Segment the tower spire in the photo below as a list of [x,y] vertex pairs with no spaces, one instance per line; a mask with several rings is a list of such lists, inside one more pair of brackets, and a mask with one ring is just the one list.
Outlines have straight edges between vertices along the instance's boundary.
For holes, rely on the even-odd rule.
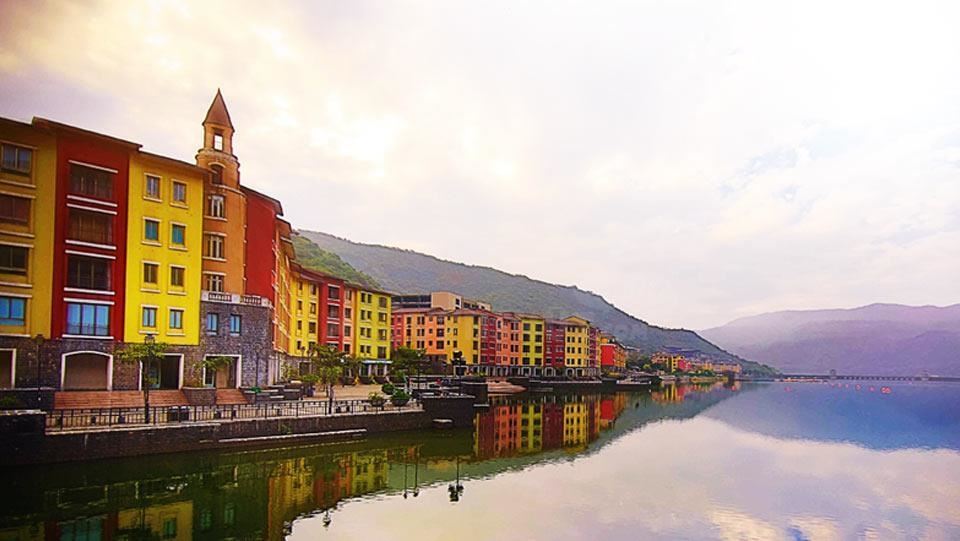
[[233,129],[233,125],[231,120],[220,89],[218,88],[215,96],[209,108],[204,121],[204,125],[211,124]]

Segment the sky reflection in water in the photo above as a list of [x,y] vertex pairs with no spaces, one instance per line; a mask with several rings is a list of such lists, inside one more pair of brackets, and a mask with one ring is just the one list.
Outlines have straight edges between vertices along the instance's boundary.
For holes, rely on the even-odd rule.
[[[302,519],[293,524],[291,539],[369,539],[379,535],[399,539],[652,539],[960,539],[960,419],[960,386],[891,384],[889,394],[881,393],[881,386],[833,387],[827,384],[771,384],[743,391],[689,419],[655,421],[615,439],[595,442],[599,450],[556,461],[556,455],[517,471],[508,471],[483,479],[466,479],[462,501],[450,503],[446,484],[425,488],[415,501],[392,495],[341,503],[326,528],[318,517]],[[642,408],[626,410],[616,424],[634,424]]]

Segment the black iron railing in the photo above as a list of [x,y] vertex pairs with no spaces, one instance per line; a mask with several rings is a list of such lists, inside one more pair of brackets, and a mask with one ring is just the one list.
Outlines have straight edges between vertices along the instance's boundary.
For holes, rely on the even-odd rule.
[[50,412],[47,417],[46,428],[51,431],[105,427],[158,425],[166,425],[179,423],[208,422],[231,420],[281,418],[385,412],[421,410],[418,400],[413,399],[401,406],[393,405],[388,399],[383,405],[376,405],[367,400],[303,401],[282,401],[253,404],[203,406],[199,405],[155,406],[150,407],[149,423],[145,422],[144,407],[114,408],[60,409]]

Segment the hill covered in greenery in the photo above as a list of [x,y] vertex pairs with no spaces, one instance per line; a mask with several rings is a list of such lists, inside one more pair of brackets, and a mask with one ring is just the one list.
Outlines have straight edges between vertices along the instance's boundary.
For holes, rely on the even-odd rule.
[[674,347],[699,351],[716,359],[741,362],[745,368],[755,372],[767,372],[769,368],[742,359],[717,347],[692,331],[684,329],[668,329],[648,324],[616,307],[599,295],[576,287],[553,284],[491,268],[446,261],[421,253],[390,247],[356,243],[324,233],[302,230],[299,234],[309,239],[321,249],[337,255],[359,272],[365,273],[381,284],[383,288],[398,293],[422,293],[437,290],[452,291],[474,299],[490,302],[495,310],[539,313],[551,318],[562,318],[574,314],[584,317],[629,345],[638,348],[642,353],[651,354],[667,347]]
[[380,285],[377,281],[367,274],[357,270],[334,253],[324,250],[307,238],[295,233],[292,237],[298,263],[307,268],[330,275],[355,283],[379,289]]

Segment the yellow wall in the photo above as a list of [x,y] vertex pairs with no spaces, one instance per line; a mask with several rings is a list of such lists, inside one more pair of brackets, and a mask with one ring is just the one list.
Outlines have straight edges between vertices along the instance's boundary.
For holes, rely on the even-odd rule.
[[470,365],[479,363],[480,329],[480,316],[471,314],[459,314],[455,312],[446,316],[445,321],[446,328],[445,335],[445,350],[448,361],[454,360],[454,351],[461,351],[462,359],[466,364]]
[[319,310],[318,297],[319,287],[316,283],[304,278],[298,272],[292,271],[289,292],[289,311],[290,317],[289,330],[290,338],[287,353],[296,356],[301,356],[307,354],[310,346],[318,344],[318,318]]
[[565,335],[565,366],[579,368],[587,366],[589,338],[589,325],[586,321],[576,317],[569,317],[564,320],[567,324]]
[[122,510],[117,513],[118,528],[126,530],[144,528],[156,536],[156,538],[179,540],[189,540],[193,538],[193,504],[190,500],[173,503],[148,506],[144,509],[134,508]]
[[[545,320],[534,318],[524,316],[521,320],[521,345],[520,362],[522,366],[538,366],[543,367],[543,356]],[[528,358],[530,362],[529,365],[523,362],[524,358]],[[539,325],[540,331],[536,331]]]
[[391,299],[390,295],[361,288],[356,288],[353,297],[353,311],[352,315],[353,333],[353,355],[361,359],[390,359],[391,321]]
[[0,278],[0,295],[26,299],[25,325],[0,326],[0,335],[15,336],[33,336],[40,334],[50,337],[53,246],[56,173],[56,139],[28,125],[0,118],[0,140],[5,144],[11,144],[32,150],[30,174],[24,174],[0,169],[0,193],[22,197],[30,200],[30,216],[27,225],[0,223],[0,243],[28,248],[27,271],[25,275],[1,273]]
[[[128,202],[128,226],[124,342],[142,342],[146,335],[155,334],[157,341],[171,344],[194,345],[199,343],[199,315],[203,218],[203,173],[197,169],[174,161],[134,152],[130,161],[130,184]],[[159,219],[159,243],[144,239],[144,218]],[[146,175],[160,176],[160,198],[155,200],[146,195]],[[156,286],[144,282],[144,262],[152,262],[159,266]],[[157,307],[156,327],[150,328],[143,326],[143,307]],[[173,200],[173,181],[186,184],[186,204],[181,204]],[[173,242],[173,224],[185,226],[185,245],[178,245]],[[181,330],[171,328],[171,309],[183,310]],[[182,268],[184,273],[183,288],[170,284],[174,267]]]

